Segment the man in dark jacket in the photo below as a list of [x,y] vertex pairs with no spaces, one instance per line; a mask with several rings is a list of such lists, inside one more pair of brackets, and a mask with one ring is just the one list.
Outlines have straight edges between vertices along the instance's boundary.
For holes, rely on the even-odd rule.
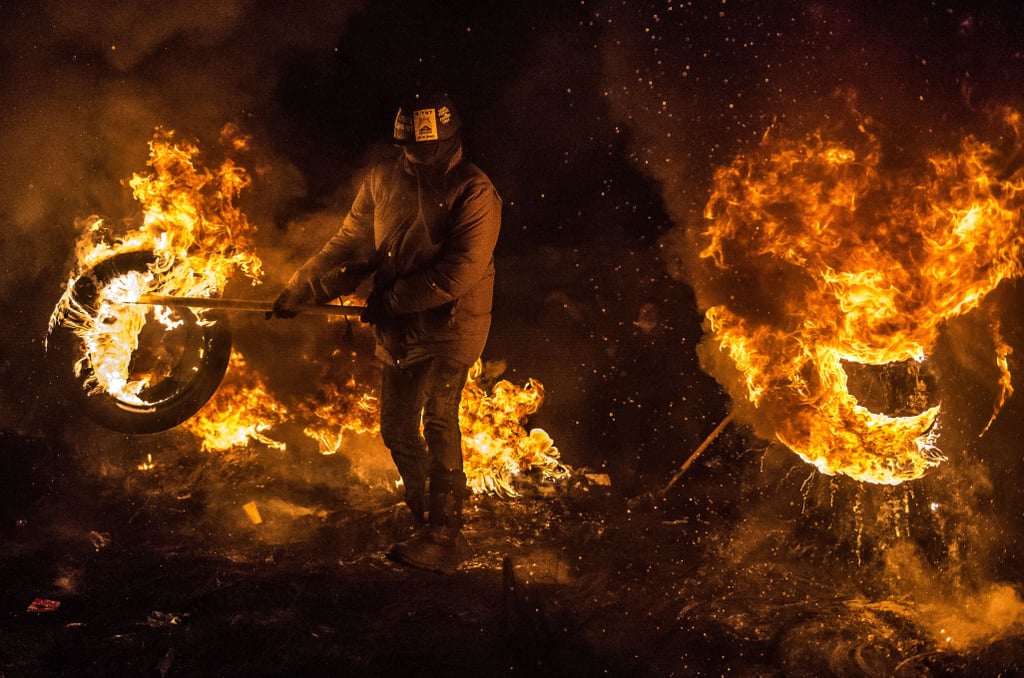
[[446,95],[436,94],[417,98],[399,108],[394,125],[394,141],[403,151],[397,159],[375,166],[368,174],[338,232],[294,274],[274,305],[274,316],[292,318],[299,303],[322,303],[352,290],[355,284],[337,286],[337,281],[358,280],[373,271],[373,285],[362,319],[373,326],[383,367],[380,422],[383,441],[389,449],[403,481],[406,502],[419,529],[414,538],[394,545],[387,555],[398,562],[434,571],[453,572],[464,557],[465,540],[461,535],[463,501],[468,491],[462,458],[459,404],[470,366],[481,356],[490,327],[494,277],[493,253],[500,229],[501,200],[490,180],[477,166],[463,159],[459,113]]

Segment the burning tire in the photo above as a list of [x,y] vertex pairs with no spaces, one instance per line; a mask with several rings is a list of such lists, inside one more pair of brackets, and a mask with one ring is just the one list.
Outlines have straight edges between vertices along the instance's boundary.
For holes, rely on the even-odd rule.
[[[167,430],[186,420],[202,408],[218,388],[226,371],[231,353],[231,332],[226,316],[206,313],[202,321],[188,309],[167,309],[175,327],[169,328],[155,320],[151,310],[146,315],[146,321],[138,333],[138,346],[131,354],[130,375],[145,385],[132,398],[119,396],[97,387],[95,368],[87,357],[83,342],[70,323],[62,322],[53,327],[48,346],[58,378],[72,404],[89,418],[102,426],[118,431],[137,434]],[[98,318],[97,302],[102,289],[122,276],[146,272],[157,257],[150,251],[137,251],[118,254],[102,262],[76,280],[70,292],[71,304],[98,322],[108,322],[106,318]]]

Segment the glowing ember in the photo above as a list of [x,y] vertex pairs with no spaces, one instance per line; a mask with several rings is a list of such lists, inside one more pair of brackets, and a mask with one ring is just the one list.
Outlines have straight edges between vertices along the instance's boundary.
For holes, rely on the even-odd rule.
[[[757,149],[716,172],[699,256],[713,261],[720,274],[745,281],[749,298],[718,299],[707,309],[701,355],[705,368],[729,389],[738,413],[761,437],[778,440],[825,474],[841,473],[862,481],[892,484],[919,477],[945,458],[936,448],[941,403],[904,417],[871,412],[849,392],[846,365],[883,365],[927,360],[935,346],[944,322],[973,310],[1002,281],[1020,274],[1024,235],[1021,224],[1024,177],[1019,167],[1008,173],[1001,164],[1022,148],[1022,118],[1016,111],[1006,111],[1002,119],[1013,146],[1008,155],[969,135],[955,152],[932,154],[923,168],[899,168],[883,164],[880,144],[864,120],[841,141],[835,133],[817,132],[802,138],[786,138],[771,128]],[[1006,355],[1011,351],[994,330],[998,365],[1003,375],[1001,404],[1011,389]]]

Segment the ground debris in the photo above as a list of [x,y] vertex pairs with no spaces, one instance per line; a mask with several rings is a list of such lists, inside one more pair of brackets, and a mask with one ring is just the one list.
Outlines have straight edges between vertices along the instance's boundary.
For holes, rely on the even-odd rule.
[[[796,675],[906,672],[1024,665],[1024,644],[1012,636],[968,653],[934,649],[916,626],[859,588],[855,572],[840,578],[831,550],[816,548],[787,522],[767,513],[758,520],[736,517],[722,487],[704,485],[700,473],[689,478],[686,489],[642,510],[632,507],[615,478],[581,469],[558,483],[525,481],[518,496],[472,495],[465,504],[465,532],[472,554],[452,577],[400,567],[383,556],[390,545],[409,536],[414,528],[398,491],[390,484],[373,484],[351,476],[321,481],[322,459],[292,476],[268,474],[254,454],[248,466],[184,458],[173,464],[154,453],[158,466],[128,484],[108,475],[98,481],[84,474],[22,515],[34,528],[15,532],[0,551],[8,619],[0,639],[0,665],[12,675],[210,675],[254,677],[288,675],[409,675],[411,665],[422,675],[717,675],[732,668],[740,675],[779,675],[780,665]],[[25,591],[60,604],[50,615],[26,612]],[[251,501],[263,521],[254,525],[243,507]]]
[[26,609],[27,612],[34,613],[47,613],[57,611],[61,605],[60,601],[45,598],[35,597]]

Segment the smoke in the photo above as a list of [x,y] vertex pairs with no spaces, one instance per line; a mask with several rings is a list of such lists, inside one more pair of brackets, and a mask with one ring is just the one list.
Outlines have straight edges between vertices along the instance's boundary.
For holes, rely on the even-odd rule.
[[[0,152],[6,160],[0,171],[5,238],[25,244],[18,251],[32,253],[6,267],[4,283],[20,279],[43,262],[65,264],[57,255],[70,243],[75,217],[96,213],[115,219],[132,216],[122,181],[141,169],[148,151],[146,143],[158,125],[214,143],[223,124],[235,122],[248,132],[260,134],[275,110],[274,94],[291,50],[331,51],[351,14],[360,8],[358,3],[318,3],[314,6],[244,1],[210,4],[190,0],[166,3],[44,2],[5,11],[5,29],[0,49],[6,74],[0,96],[8,113],[0,135]],[[286,186],[277,190],[293,193],[301,187]]]

